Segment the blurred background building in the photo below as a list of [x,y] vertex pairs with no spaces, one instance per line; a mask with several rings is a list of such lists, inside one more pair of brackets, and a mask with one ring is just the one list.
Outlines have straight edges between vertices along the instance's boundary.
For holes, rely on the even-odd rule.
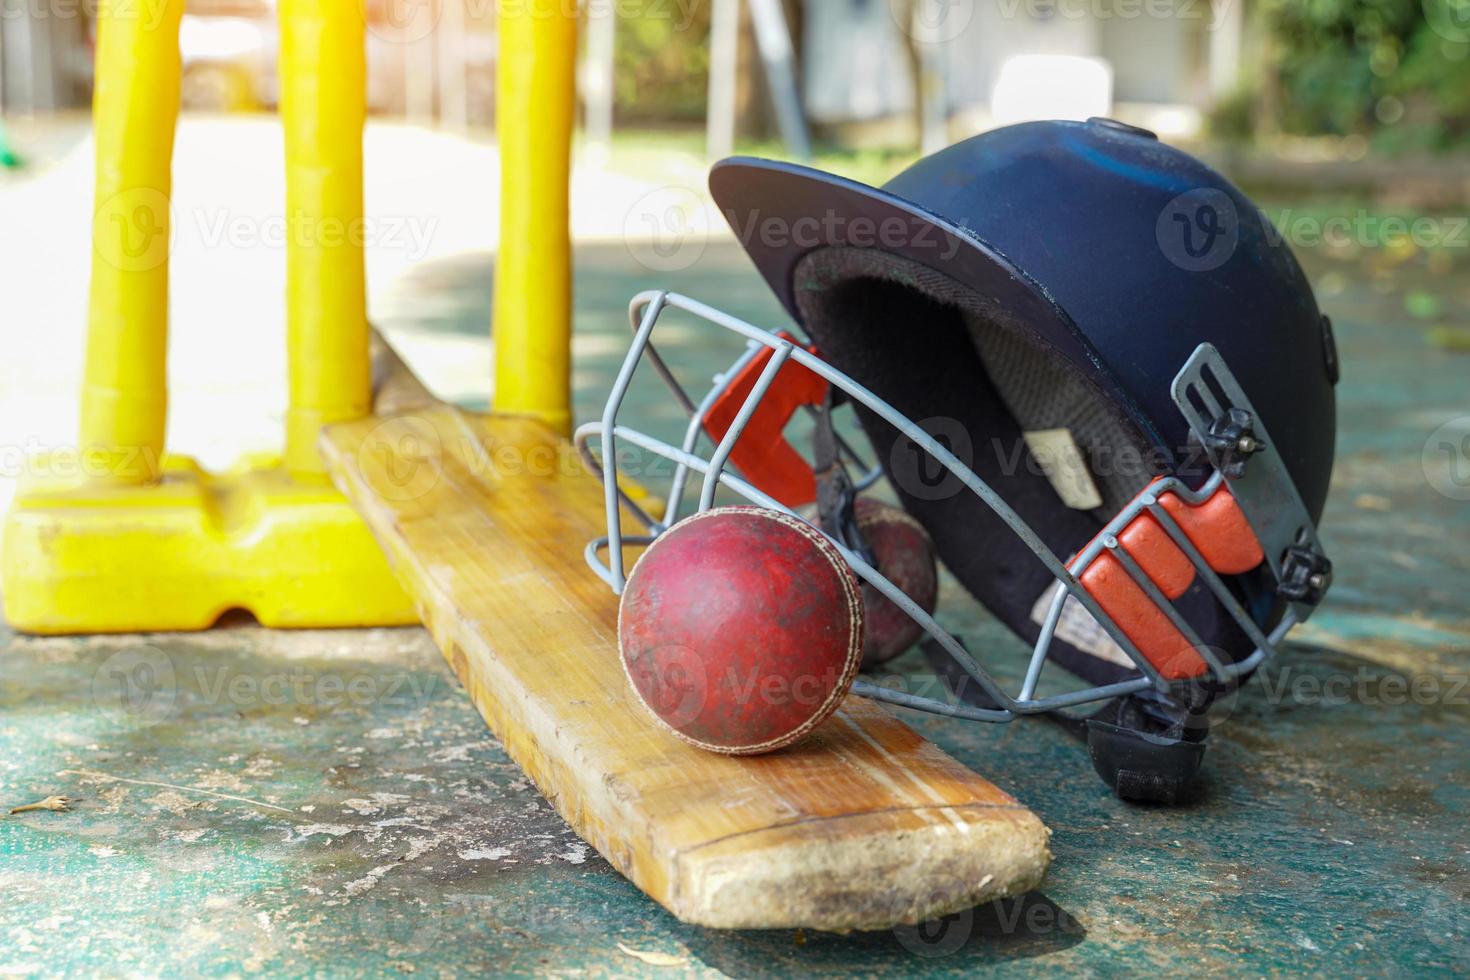
[[[1258,139],[1279,134],[1349,138],[1343,152],[1433,153],[1470,141],[1470,0],[897,0],[583,0],[582,82],[588,135],[600,141],[620,126],[706,129],[714,151],[728,150],[735,139],[781,136],[795,155],[804,155],[808,137],[830,147],[930,147],[996,124],[1032,118],[1109,114],[1156,130],[1168,138]],[[363,0],[369,19],[370,105],[376,113],[469,128],[493,126],[495,0]],[[0,0],[0,105],[6,114],[27,116],[83,108],[89,101],[95,0]],[[275,104],[277,35],[273,0],[191,0],[181,33],[185,108],[215,111],[269,110]]]

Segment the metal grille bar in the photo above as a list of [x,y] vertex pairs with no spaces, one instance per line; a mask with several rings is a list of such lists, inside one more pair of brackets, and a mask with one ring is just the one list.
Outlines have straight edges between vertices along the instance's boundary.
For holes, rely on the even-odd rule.
[[[584,461],[604,480],[608,534],[589,543],[585,553],[590,567],[619,595],[626,583],[622,551],[625,544],[647,544],[678,520],[681,501],[691,473],[703,476],[698,510],[711,508],[721,485],[756,505],[802,517],[726,468],[729,456],[768,388],[787,360],[800,364],[888,423],[937,462],[996,513],[1061,584],[1048,608],[1019,693],[1010,695],[947,630],[892,583],[840,542],[828,537],[858,575],[907,614],[954,659],[999,707],[991,709],[956,704],[859,681],[853,692],[885,702],[971,720],[1007,721],[1017,715],[1046,712],[1169,684],[1077,578],[1102,555],[1111,554],[1191,644],[1216,680],[1228,681],[1268,658],[1291,625],[1303,618],[1294,606],[1267,637],[1157,499],[1171,492],[1188,505],[1200,505],[1224,485],[1224,476],[1217,470],[1196,490],[1173,476],[1156,481],[1121,510],[1073,560],[1064,563],[990,486],[930,435],[873,392],[789,340],[679,294],[653,290],[637,295],[629,305],[634,338],[613,384],[600,421],[580,426],[574,438]],[[1153,516],[1193,565],[1217,600],[1257,646],[1255,652],[1240,662],[1226,663],[1211,649],[1116,539],[1123,529],[1144,512]],[[1075,599],[1133,662],[1138,677],[1039,698],[1034,693],[1068,599]],[[748,348],[696,404],[683,389],[651,343],[653,330],[664,310],[677,308],[748,340]],[[676,447],[616,422],[638,364],[646,356],[690,417],[681,444]],[[616,471],[619,440],[674,462],[675,470],[662,521],[655,520],[617,486]],[[709,408],[764,347],[774,352],[708,460],[696,452]],[[1211,347],[1209,366],[1237,406],[1248,404]],[[647,534],[632,536],[622,533],[620,503],[645,527]],[[1186,413],[1195,427],[1209,424],[1193,407]],[[1212,392],[1204,391],[1201,400],[1222,410]],[[593,452],[590,442],[598,438],[600,453]]]

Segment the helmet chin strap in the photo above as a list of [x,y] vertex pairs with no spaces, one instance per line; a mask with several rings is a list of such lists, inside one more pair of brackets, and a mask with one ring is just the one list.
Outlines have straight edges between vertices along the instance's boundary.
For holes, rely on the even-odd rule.
[[816,501],[821,529],[857,554],[864,562],[876,567],[877,561],[868,542],[858,527],[855,512],[857,490],[849,476],[841,457],[840,445],[833,422],[833,410],[839,403],[840,393],[830,388],[825,398],[814,410],[813,456],[817,495]]
[[[1213,701],[1225,692],[1204,679],[1175,685],[1167,696],[1149,691],[1112,698],[1088,716],[1061,709],[1039,715],[1087,746],[1096,772],[1121,798],[1132,802],[1173,805],[1189,801],[1202,764],[1209,727],[1208,710]],[[979,708],[998,707],[980,686],[973,684],[954,659],[931,637],[919,644],[927,660],[955,699]]]

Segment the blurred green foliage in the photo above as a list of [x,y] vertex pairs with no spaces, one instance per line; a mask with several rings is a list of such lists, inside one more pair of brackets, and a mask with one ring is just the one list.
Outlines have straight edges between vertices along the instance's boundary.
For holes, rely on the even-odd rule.
[[615,45],[615,110],[620,121],[684,122],[703,120],[705,110],[705,91],[708,74],[708,53],[710,3],[693,0],[639,0],[635,3],[619,3]]
[[1470,0],[1266,0],[1260,10],[1266,33],[1262,69],[1245,89],[1219,106],[1212,122],[1218,135],[1241,137],[1264,129],[1304,135],[1356,135],[1368,138],[1374,149],[1386,153],[1431,152],[1470,147]]
[[[1261,64],[1242,88],[1217,106],[1210,121],[1216,136],[1243,139],[1262,132],[1366,137],[1382,153],[1418,153],[1470,148],[1470,0],[1262,0],[1255,12],[1266,39],[1260,50]],[[615,105],[619,123],[693,123],[703,119],[708,72],[710,3],[694,0],[618,0],[615,53]]]

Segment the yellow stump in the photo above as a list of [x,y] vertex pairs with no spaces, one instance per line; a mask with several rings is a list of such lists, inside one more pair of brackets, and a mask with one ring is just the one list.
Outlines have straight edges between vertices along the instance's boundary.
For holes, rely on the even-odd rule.
[[495,345],[495,412],[538,417],[564,434],[570,431],[570,388],[571,271],[569,221],[570,148],[575,104],[576,5],[560,0],[498,0],[499,44],[496,107],[501,174],[500,189],[501,229],[497,260],[492,328]]
[[290,394],[285,457],[253,456],[224,474],[208,474],[186,457],[164,456],[170,167],[181,72],[177,40],[184,0],[166,0],[160,20],[139,19],[134,8],[104,3],[97,63],[97,195],[86,380],[83,401],[82,453],[37,461],[40,477],[23,481],[5,523],[0,581],[7,619],[16,628],[41,634],[208,628],[228,608],[247,608],[266,626],[299,627],[406,624],[418,619],[412,602],[399,586],[370,533],[351,506],[325,480],[315,444],[322,423],[364,416],[371,407],[362,246],[362,126],[365,109],[364,28],[357,0],[283,0],[282,113],[286,127]]
[[92,271],[81,423],[81,448],[92,462],[93,477],[123,484],[147,484],[157,479],[162,460],[167,409],[166,366],[171,160],[180,93],[181,65],[177,38],[185,0],[164,0],[155,20],[124,4],[104,3],[99,8],[94,105],[96,165]]
[[285,463],[293,475],[320,474],[323,470],[315,442],[324,424],[363,417],[371,410],[363,242],[363,133],[366,88],[365,25],[359,0],[282,0],[279,7],[281,22],[281,116],[285,134],[287,190],[287,311],[290,402],[287,415]]

